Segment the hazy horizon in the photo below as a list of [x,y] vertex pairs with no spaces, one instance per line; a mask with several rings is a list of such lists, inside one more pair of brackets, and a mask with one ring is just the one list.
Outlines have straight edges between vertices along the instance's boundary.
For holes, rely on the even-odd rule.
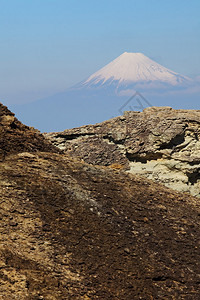
[[200,75],[200,22],[199,18],[200,2],[196,0],[190,1],[171,1],[163,2],[156,0],[149,1],[145,0],[139,1],[121,1],[115,0],[96,2],[87,0],[83,2],[76,1],[53,0],[49,1],[45,0],[41,1],[9,0],[5,1],[0,0],[1,14],[1,39],[0,58],[1,62],[0,75],[0,101],[7,105],[34,101],[63,91],[86,78],[113,60],[124,52],[141,52],[162,65],[176,72],[193,78]]

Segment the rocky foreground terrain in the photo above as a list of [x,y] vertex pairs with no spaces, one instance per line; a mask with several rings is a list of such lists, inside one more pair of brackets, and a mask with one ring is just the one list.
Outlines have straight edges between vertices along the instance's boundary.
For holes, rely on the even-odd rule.
[[119,117],[94,125],[84,126],[56,133],[49,133],[45,135],[53,142],[53,144],[73,156],[78,156],[86,162],[98,165],[108,166],[114,164],[117,166],[125,169],[131,173],[141,175],[153,180],[161,183],[169,187],[182,192],[188,192],[195,196],[200,196],[200,110],[175,110],[169,107],[150,107],[141,112],[125,112],[123,116]]
[[[129,167],[129,162],[121,153],[120,145],[124,139],[123,131],[118,133],[110,124],[110,132],[104,140],[99,139],[99,146],[105,141],[105,153],[103,158],[99,151],[99,162],[95,152],[98,148],[98,144],[94,145],[94,152],[88,152],[88,163],[82,161],[68,152],[61,151],[46,140],[39,132],[20,123],[6,107],[0,104],[0,299],[43,299],[47,300],[54,299],[116,299],[123,300],[144,299],[199,299],[200,289],[200,208],[199,199],[186,194],[182,194],[144,178],[136,176],[118,168],[117,163],[123,163],[125,169]],[[148,149],[145,143],[146,132],[144,129],[143,146],[141,139],[133,136],[132,140],[140,150],[129,149],[130,158],[142,157],[142,161],[157,155],[156,147],[148,151],[148,156],[142,155],[144,149]],[[89,163],[93,154],[97,164],[102,162],[108,153],[108,166],[95,166]],[[87,132],[90,127],[82,127],[82,136],[95,137]],[[126,117],[113,120],[121,124],[127,124]],[[78,138],[78,132],[74,133],[67,140]],[[166,135],[165,143],[170,143]],[[127,118],[133,119],[130,113]]]

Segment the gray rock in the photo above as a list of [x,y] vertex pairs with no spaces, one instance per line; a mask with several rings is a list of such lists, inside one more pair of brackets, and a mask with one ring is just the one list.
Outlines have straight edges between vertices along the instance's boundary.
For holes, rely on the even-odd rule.
[[125,112],[124,115],[98,124],[84,126],[77,128],[66,130],[62,132],[45,134],[48,139],[56,146],[63,150],[72,156],[78,157],[88,163],[98,165],[110,166],[114,168],[123,168],[129,172],[141,175],[153,180],[160,182],[169,187],[182,192],[190,192],[193,196],[200,196],[200,110],[175,110],[169,107],[150,107],[141,112]]

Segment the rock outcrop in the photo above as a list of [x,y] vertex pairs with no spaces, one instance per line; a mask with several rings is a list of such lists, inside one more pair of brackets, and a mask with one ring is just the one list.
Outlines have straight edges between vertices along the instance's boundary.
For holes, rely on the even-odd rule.
[[10,112],[6,106],[3,106],[0,102],[0,162],[8,155],[28,151],[35,152],[42,151],[60,153],[59,149],[54,146],[47,141],[46,140],[43,135],[39,133],[39,131],[29,127],[23,124],[19,121],[15,117],[14,113]]
[[[15,127],[4,121],[10,113],[0,106],[1,112],[0,130],[4,137],[0,145],[3,149],[4,156],[0,164],[0,298],[4,300],[18,299],[22,300],[51,299],[117,299],[121,300],[146,299],[199,299],[200,287],[200,206],[197,198],[179,193],[155,183],[120,170],[85,163],[58,151],[37,132],[27,127]],[[22,140],[24,146],[18,146]],[[4,139],[8,145],[6,149]]]
[[121,167],[134,174],[138,174],[154,180],[176,190],[183,192],[189,192],[195,196],[200,196],[200,111],[190,110],[175,110],[169,107],[150,107],[141,112],[125,112],[123,116],[119,117],[94,125],[83,126],[79,128],[70,129],[62,132],[45,134],[53,143],[53,144],[69,154],[80,158],[87,162],[95,165],[99,165]]

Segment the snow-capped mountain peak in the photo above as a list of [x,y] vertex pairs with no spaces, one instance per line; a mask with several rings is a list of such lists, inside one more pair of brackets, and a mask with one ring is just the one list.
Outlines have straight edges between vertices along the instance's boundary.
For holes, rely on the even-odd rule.
[[186,82],[191,80],[188,77],[181,75],[162,66],[141,53],[131,53],[125,52],[98,71],[91,75],[87,80],[81,84],[86,86],[101,85],[99,86],[107,84],[110,85],[114,82],[118,85],[124,85],[138,83],[158,82],[172,85],[173,86],[179,85]]

